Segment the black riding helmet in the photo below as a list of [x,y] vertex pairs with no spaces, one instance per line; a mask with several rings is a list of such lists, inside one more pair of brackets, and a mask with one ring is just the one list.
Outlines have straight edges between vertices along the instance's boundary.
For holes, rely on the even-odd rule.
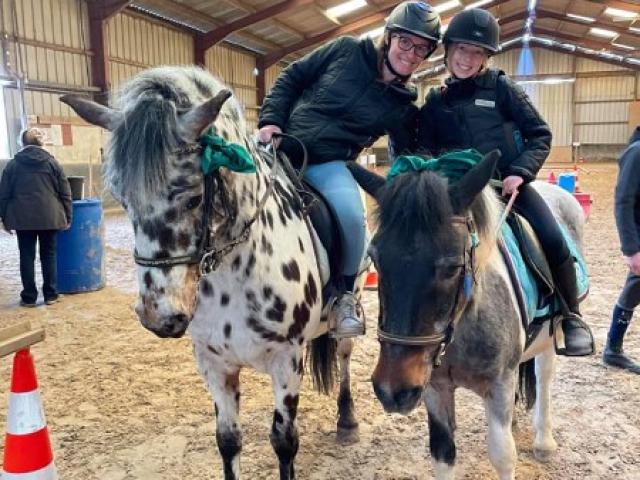
[[[425,39],[433,43],[433,46],[425,58],[429,57],[437,47],[441,34],[441,23],[439,14],[427,3],[420,1],[406,1],[397,5],[386,19],[385,28],[385,32],[395,32],[402,31]],[[404,81],[409,77],[400,75],[393,69],[388,59],[389,44],[385,41],[384,48],[384,62],[392,73]]]
[[477,8],[472,8],[456,14],[450,22],[444,35],[443,40],[446,49],[452,43],[465,43],[475,45],[486,49],[490,55],[496,54],[500,49],[499,39],[500,35],[500,29],[497,19],[488,11]]

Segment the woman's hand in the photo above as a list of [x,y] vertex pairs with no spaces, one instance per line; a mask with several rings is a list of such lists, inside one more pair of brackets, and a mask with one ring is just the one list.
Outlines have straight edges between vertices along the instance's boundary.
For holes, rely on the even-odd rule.
[[633,256],[623,256],[623,260],[631,272],[636,275],[640,275],[640,252],[636,252]]
[[510,196],[513,192],[518,190],[518,188],[523,182],[523,178],[519,176],[515,175],[510,175],[503,180],[503,184],[502,193],[503,196]]
[[275,125],[266,125],[259,129],[258,135],[258,139],[260,143],[264,144],[268,144],[271,140],[274,134],[278,134],[282,133],[281,128]]

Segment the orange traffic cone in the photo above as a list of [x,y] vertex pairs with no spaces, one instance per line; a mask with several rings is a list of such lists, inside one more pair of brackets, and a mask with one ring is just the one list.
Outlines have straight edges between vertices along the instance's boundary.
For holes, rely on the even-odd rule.
[[548,178],[548,183],[555,184],[557,184],[557,180],[555,175],[553,171],[551,171]]
[[29,349],[27,348],[17,352],[14,357],[11,388],[8,408],[2,480],[56,480],[57,476],[45,417],[38,389],[34,364]]
[[374,267],[372,266],[371,266],[366,278],[364,289],[369,290],[374,290],[378,288],[378,274]]

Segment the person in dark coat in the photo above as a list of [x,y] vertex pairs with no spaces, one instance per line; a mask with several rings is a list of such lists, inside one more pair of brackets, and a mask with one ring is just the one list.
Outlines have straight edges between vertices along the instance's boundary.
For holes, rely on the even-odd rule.
[[44,132],[35,128],[29,128],[22,133],[21,140],[23,147],[7,165],[4,169],[0,183],[0,219],[6,232],[16,231],[20,256],[20,273],[23,287],[20,305],[27,307],[35,307],[38,293],[35,281],[35,265],[36,243],[38,243],[43,279],[42,289],[44,300],[47,305],[55,303],[59,297],[56,287],[56,236],[58,230],[70,228],[72,218],[72,201],[70,185],[61,167],[54,157],[43,148]]
[[[268,143],[274,134],[283,133],[294,136],[304,144],[309,154],[309,164],[304,174],[306,180],[324,196],[336,216],[342,232],[343,271],[344,291],[337,303],[336,314],[337,322],[336,337],[347,337],[362,334],[365,327],[356,314],[356,302],[352,293],[356,276],[365,250],[366,222],[358,186],[346,166],[346,162],[357,158],[364,148],[371,146],[380,136],[389,135],[390,150],[397,152],[413,150],[415,137],[416,92],[407,83],[411,75],[435,49],[440,36],[440,17],[428,4],[418,1],[406,1],[398,5],[388,16],[382,40],[377,45],[369,38],[359,40],[349,37],[341,37],[323,46],[286,68],[278,78],[262,106],[259,115],[259,141]],[[299,166],[302,156],[298,143],[285,137],[280,147]]]
[[533,181],[549,153],[552,137],[551,131],[524,91],[502,71],[487,67],[488,58],[499,51],[499,25],[491,12],[472,7],[455,15],[444,35],[445,60],[450,76],[443,87],[431,89],[418,116],[418,150],[435,156],[450,150],[474,148],[484,154],[498,148],[502,154],[494,177],[502,181],[502,196],[510,196],[517,191],[515,209],[525,217],[536,231],[553,273],[557,289],[564,300],[562,325],[566,347],[557,351],[570,356],[591,355],[594,350],[592,333],[580,316],[574,261],[561,231],[552,213],[542,198],[529,183]]
[[619,171],[615,194],[615,218],[623,256],[623,260],[629,270],[625,284],[613,309],[611,325],[607,337],[607,341],[603,354],[603,360],[605,364],[625,369],[640,375],[640,364],[623,352],[623,340],[635,309],[640,303],[640,127],[637,127],[632,135],[628,146],[622,154],[619,160]]

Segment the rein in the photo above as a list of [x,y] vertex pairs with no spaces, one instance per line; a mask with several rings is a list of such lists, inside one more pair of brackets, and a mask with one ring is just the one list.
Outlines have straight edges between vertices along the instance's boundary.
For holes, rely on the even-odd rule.
[[466,226],[472,243],[469,248],[465,247],[459,266],[463,267],[461,274],[455,302],[446,327],[443,331],[429,335],[420,336],[414,335],[402,335],[385,331],[383,325],[379,323],[377,334],[379,341],[397,345],[428,347],[438,345],[433,362],[436,367],[440,365],[447,348],[453,340],[454,330],[464,310],[472,297],[473,284],[477,283],[475,266],[475,250],[478,244],[477,234],[473,220],[466,216],[454,216],[451,221],[454,225]]

